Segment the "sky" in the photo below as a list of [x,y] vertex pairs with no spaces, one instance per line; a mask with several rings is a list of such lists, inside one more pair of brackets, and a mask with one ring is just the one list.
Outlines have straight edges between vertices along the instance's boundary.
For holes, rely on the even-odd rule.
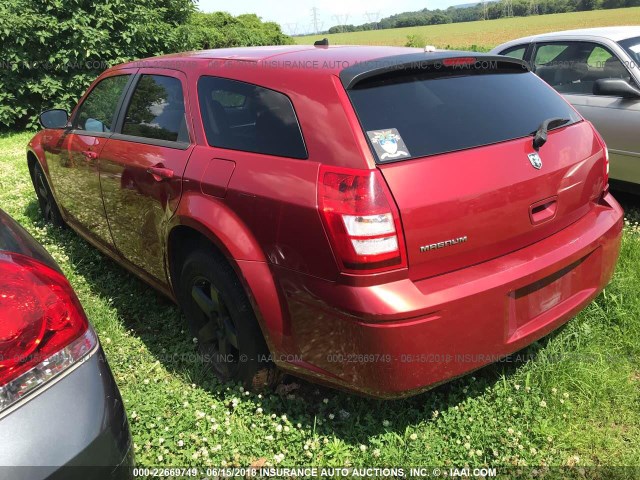
[[366,11],[370,14],[371,21],[375,20],[377,15],[381,18],[397,13],[420,10],[424,8],[434,9],[445,8],[454,5],[469,3],[469,0],[370,0],[238,0],[223,2],[212,0],[198,0],[199,9],[206,12],[221,11],[226,11],[234,15],[246,13],[255,13],[265,21],[275,21],[281,25],[285,33],[292,34],[313,33],[312,8],[317,7],[318,29],[325,30],[334,25],[346,23],[355,25],[368,22]]

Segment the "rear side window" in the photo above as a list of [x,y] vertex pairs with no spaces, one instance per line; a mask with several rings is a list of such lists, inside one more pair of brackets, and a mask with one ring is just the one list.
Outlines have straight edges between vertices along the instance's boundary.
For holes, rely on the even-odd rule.
[[180,80],[173,77],[157,75],[141,75],[129,104],[122,129],[122,134],[165,141],[189,143],[189,137],[186,122],[183,92]]
[[307,158],[307,153],[299,124],[292,104],[287,96],[279,92],[243,82],[215,77],[205,76],[198,81],[198,91],[200,108],[208,144],[217,147],[299,159]]
[[520,46],[512,47],[502,52],[501,53],[501,54],[509,57],[518,59],[522,60],[524,59],[524,55],[526,51],[527,46],[526,45],[522,45]]
[[117,107],[124,89],[129,79],[129,75],[117,75],[108,77],[102,80],[93,88],[79,108],[78,112],[74,121],[74,128],[88,132],[103,133],[111,132],[112,129]]
[[486,145],[528,136],[535,132],[544,120],[556,117],[569,119],[571,124],[581,119],[566,102],[532,73],[508,71],[502,74],[494,70],[487,73],[474,73],[435,77],[430,73],[406,73],[378,80],[374,78],[358,84],[348,92],[362,126],[380,162],[401,160],[449,152]]

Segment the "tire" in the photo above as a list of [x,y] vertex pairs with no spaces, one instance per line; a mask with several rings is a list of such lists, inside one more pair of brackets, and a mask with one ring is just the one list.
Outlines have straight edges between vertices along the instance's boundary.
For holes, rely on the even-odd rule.
[[58,227],[64,227],[65,223],[48,184],[46,177],[41,167],[38,163],[35,163],[33,169],[33,183],[41,212],[46,222]]
[[178,301],[187,318],[191,332],[198,342],[198,348],[204,361],[221,382],[239,382],[248,389],[261,390],[273,387],[277,378],[275,366],[269,359],[269,352],[246,294],[234,271],[224,258],[208,250],[201,249],[195,251],[187,256],[182,266],[177,292]]

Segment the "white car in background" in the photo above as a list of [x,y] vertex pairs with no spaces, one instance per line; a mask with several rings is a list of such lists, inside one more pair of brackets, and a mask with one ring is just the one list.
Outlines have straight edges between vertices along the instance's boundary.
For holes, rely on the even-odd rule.
[[502,44],[491,51],[495,53],[525,60],[530,64],[532,70],[568,100],[587,120],[591,121],[604,138],[609,149],[612,186],[640,194],[640,26],[625,26],[570,30],[525,37]]

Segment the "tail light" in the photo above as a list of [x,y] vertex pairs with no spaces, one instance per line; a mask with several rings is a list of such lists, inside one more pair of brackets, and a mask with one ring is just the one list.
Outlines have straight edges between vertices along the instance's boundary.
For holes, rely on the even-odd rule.
[[319,175],[318,204],[321,215],[335,254],[343,270],[347,272],[361,272],[365,270],[369,273],[377,272],[406,266],[404,241],[398,211],[378,170],[356,170],[321,166]]
[[2,252],[0,256],[0,412],[79,361],[97,345],[97,339],[89,324],[78,300],[67,280],[61,273],[31,258],[18,254]]
[[443,65],[449,67],[456,67],[472,65],[476,63],[477,59],[474,57],[455,57],[451,58],[447,58],[442,61]]

